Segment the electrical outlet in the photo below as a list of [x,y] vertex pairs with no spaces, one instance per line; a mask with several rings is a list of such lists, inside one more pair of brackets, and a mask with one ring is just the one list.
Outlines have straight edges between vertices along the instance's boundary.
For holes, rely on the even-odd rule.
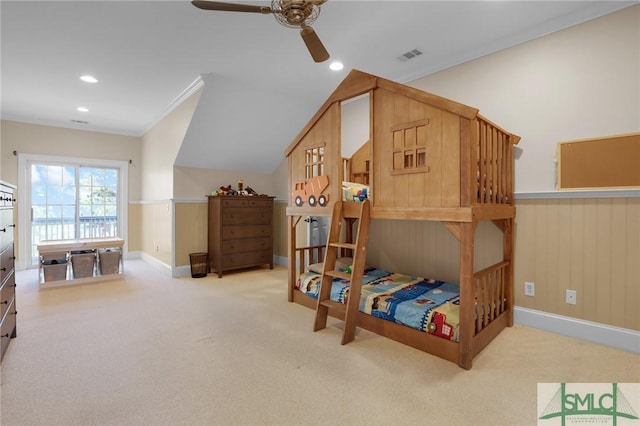
[[569,304],[576,305],[577,301],[577,295],[575,290],[571,290],[567,289],[566,292],[566,303]]
[[524,292],[525,296],[535,296],[535,286],[534,282],[525,282],[524,285]]

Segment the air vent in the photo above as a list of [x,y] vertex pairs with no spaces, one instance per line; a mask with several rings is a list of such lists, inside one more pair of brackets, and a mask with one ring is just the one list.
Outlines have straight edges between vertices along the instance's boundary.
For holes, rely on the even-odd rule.
[[413,49],[413,50],[407,52],[398,57],[398,58],[401,62],[405,62],[416,57],[417,56],[421,55],[423,53],[421,51],[417,49]]
[[88,121],[78,120],[72,119],[71,122],[78,124],[88,124]]

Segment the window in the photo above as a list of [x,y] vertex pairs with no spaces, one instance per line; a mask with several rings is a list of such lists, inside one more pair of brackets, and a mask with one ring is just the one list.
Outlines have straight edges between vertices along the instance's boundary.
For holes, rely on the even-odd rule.
[[324,146],[312,148],[305,150],[305,177],[307,180],[313,177],[320,176],[324,175]]
[[124,215],[126,202],[125,183],[127,176],[127,164],[120,162],[23,155],[29,158],[19,160],[21,173],[19,181],[22,203],[18,204],[19,209],[24,208],[20,215],[32,220],[20,222],[21,247],[26,247],[22,253],[30,266],[38,264],[38,246],[42,240],[65,240],[83,238],[121,237],[125,235],[126,219]]
[[393,152],[393,167],[390,174],[422,173],[428,172],[426,149],[427,142],[426,133],[426,126],[429,125],[429,120],[420,120],[420,121],[394,126],[391,130],[392,134]]

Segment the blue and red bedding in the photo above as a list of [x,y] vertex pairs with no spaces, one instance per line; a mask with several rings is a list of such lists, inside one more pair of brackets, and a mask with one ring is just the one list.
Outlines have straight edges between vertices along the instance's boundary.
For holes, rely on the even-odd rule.
[[[363,282],[359,308],[361,312],[377,317],[394,322],[450,340],[458,341],[459,333],[459,285],[420,277],[409,276],[377,269],[367,269],[363,276]],[[312,297],[317,298],[321,281],[321,275],[315,272],[305,272],[299,278],[295,288]],[[349,281],[338,278],[334,278],[331,291],[331,300],[345,304],[349,296]]]

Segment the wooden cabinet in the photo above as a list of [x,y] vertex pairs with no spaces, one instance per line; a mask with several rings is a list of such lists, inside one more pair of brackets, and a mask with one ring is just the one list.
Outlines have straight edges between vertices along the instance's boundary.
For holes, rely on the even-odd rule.
[[273,269],[273,197],[261,196],[208,196],[208,250],[210,266],[221,278],[224,271],[245,268],[267,264]]
[[15,202],[15,186],[0,181],[0,362],[3,357],[7,349],[11,339],[16,337],[16,306],[15,289],[16,285],[15,280],[14,231],[15,227],[13,210]]

